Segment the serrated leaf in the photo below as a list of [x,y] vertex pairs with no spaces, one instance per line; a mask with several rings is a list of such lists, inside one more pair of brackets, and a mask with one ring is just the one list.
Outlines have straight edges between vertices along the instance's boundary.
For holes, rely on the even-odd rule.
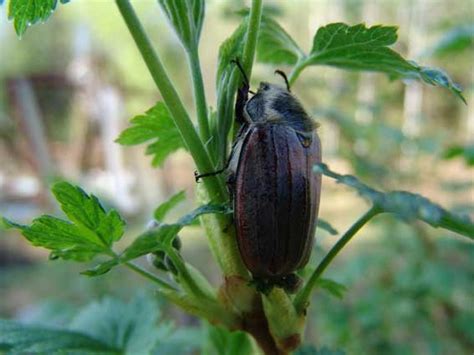
[[3,219],[8,227],[20,230],[24,237],[34,245],[51,250],[51,258],[70,259],[80,261],[90,260],[98,254],[110,254],[110,248],[113,243],[121,238],[124,232],[125,223],[114,209],[106,212],[95,195],[88,195],[80,188],[65,182],[59,182],[54,185],[52,190],[63,210],[71,221],[67,221],[56,217],[45,215],[35,219],[30,226],[22,225]]
[[155,209],[154,213],[154,217],[156,221],[161,222],[163,221],[165,217],[168,213],[171,210],[177,205],[185,200],[186,196],[185,191],[181,191],[174,195],[165,202],[161,204],[158,208]]
[[181,136],[173,121],[165,104],[159,101],[155,106],[150,109],[143,115],[136,116],[130,121],[131,126],[122,132],[116,140],[119,144],[126,145],[136,145],[151,141],[146,150],[146,155],[153,155],[152,166],[161,166],[167,156],[179,149],[185,147]]
[[100,341],[95,338],[78,332],[67,330],[36,326],[22,324],[12,321],[4,320],[0,320],[0,349],[8,350],[8,354],[63,354],[67,353],[84,354],[122,354],[119,350],[110,346],[105,343]]
[[160,5],[182,43],[185,48],[189,50],[195,49],[198,45],[203,23],[205,11],[205,0],[183,0],[179,1],[171,0],[159,0]]
[[[37,23],[38,22],[45,22],[56,9],[58,1],[56,0],[10,0],[9,7],[8,17],[14,21],[14,27],[17,35],[21,37],[26,31],[29,26]],[[62,0],[61,3],[66,3],[70,0]]]
[[319,278],[317,281],[316,286],[321,288],[327,291],[333,296],[338,298],[341,299],[344,297],[344,294],[347,290],[346,286],[335,281],[330,279],[323,278]]
[[105,298],[99,302],[93,302],[81,310],[71,322],[70,329],[92,337],[98,338],[109,347],[116,349],[120,349],[122,354],[147,354],[153,347],[159,334],[155,325],[159,315],[158,305],[150,297],[146,297],[142,295],[138,295],[128,303],[123,302],[119,300],[110,298]]
[[221,205],[207,204],[196,209],[179,219],[177,223],[167,224],[162,223],[138,236],[130,246],[128,246],[118,258],[109,260],[99,264],[94,268],[87,270],[81,273],[90,276],[99,276],[109,271],[114,267],[120,264],[134,259],[152,252],[169,250],[172,246],[173,241],[182,228],[193,224],[200,215],[217,213],[222,214],[228,214],[232,212],[227,205]]
[[392,26],[383,26],[379,25],[368,28],[363,24],[352,26],[342,23],[335,23],[319,28],[313,40],[313,46],[309,55],[306,61],[310,64],[321,64],[350,69],[380,71],[397,74],[401,74],[413,70],[413,66],[405,60],[397,53],[388,47],[396,42],[397,38],[397,28]]
[[314,171],[325,175],[335,179],[340,183],[347,185],[357,190],[359,194],[372,202],[372,204],[382,212],[393,213],[405,221],[409,222],[417,219],[425,222],[434,227],[439,227],[461,234],[474,240],[474,224],[468,216],[461,216],[450,212],[420,195],[404,191],[394,191],[386,193],[376,190],[361,182],[355,177],[351,175],[341,175],[330,170],[327,165],[321,163],[314,166]]
[[451,80],[449,76],[441,70],[422,66],[412,61],[407,61],[399,54],[389,47],[397,41],[397,27],[379,25],[367,27],[363,24],[351,26],[344,23],[333,23],[319,28],[313,40],[313,46],[308,56],[300,59],[296,66],[299,72],[308,65],[326,65],[351,70],[377,71],[387,73],[393,78],[415,78],[428,84],[443,87],[449,90],[464,102],[466,102],[461,93],[461,88]]
[[192,224],[195,219],[204,214],[213,214],[217,213],[222,214],[226,214],[230,213],[227,205],[222,205],[206,204],[194,210],[190,213],[182,217],[175,224],[161,224],[157,227],[146,232],[137,238],[123,253],[120,258],[123,261],[134,259],[145,254],[159,250],[166,250],[172,247],[173,240],[180,231],[186,226]]
[[338,231],[328,222],[327,221],[320,218],[318,218],[317,223],[317,228],[319,228],[326,231],[327,232],[332,235],[337,235],[338,233]]
[[114,241],[119,240],[123,234],[125,222],[121,218],[117,211],[113,210],[106,212],[97,197],[93,195],[87,195],[80,187],[72,185],[67,182],[58,182],[52,186],[52,191],[56,199],[60,204],[63,211],[66,215],[75,225],[85,227],[89,230],[95,232],[95,235],[104,243],[110,247]]
[[67,221],[51,216],[44,215],[38,218],[34,219],[31,225],[22,230],[22,233],[25,237],[32,245],[42,247],[51,250],[54,257],[79,261],[86,261],[91,259],[96,255],[104,251],[105,247],[102,241],[94,233],[79,227]]
[[305,56],[305,54],[298,45],[284,29],[274,20],[268,16],[263,16],[261,21],[257,46],[257,60],[264,63],[268,63],[278,65],[282,65],[286,64],[293,65],[301,58]]

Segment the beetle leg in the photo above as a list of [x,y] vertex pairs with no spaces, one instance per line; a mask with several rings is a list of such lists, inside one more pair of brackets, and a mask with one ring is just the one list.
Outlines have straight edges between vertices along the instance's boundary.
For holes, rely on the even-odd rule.
[[235,116],[236,120],[239,124],[243,124],[249,121],[245,118],[244,113],[245,106],[248,100],[248,97],[249,87],[244,84],[238,89],[236,102],[235,107]]
[[248,78],[245,72],[238,59],[236,59],[231,61],[231,62],[236,64],[242,75],[244,79],[242,85],[238,88],[236,101],[235,108],[235,116],[238,123],[242,124],[248,121],[244,115],[244,109],[246,104],[248,100],[248,96],[250,91],[250,86]]
[[216,171],[208,173],[200,174],[199,175],[197,171],[194,172],[195,181],[198,183],[201,178],[213,176],[220,174],[226,170],[227,168],[227,164],[225,167]]
[[230,172],[227,178],[226,183],[227,187],[229,192],[230,202],[233,203],[234,197],[235,185],[236,177],[235,179],[235,174],[232,172]]

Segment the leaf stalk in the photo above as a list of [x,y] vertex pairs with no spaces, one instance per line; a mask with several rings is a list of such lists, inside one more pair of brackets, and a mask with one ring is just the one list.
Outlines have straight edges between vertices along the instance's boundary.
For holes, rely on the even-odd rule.
[[304,312],[309,302],[310,296],[313,289],[317,284],[317,281],[332,261],[345,246],[360,229],[375,216],[381,212],[379,208],[373,206],[353,224],[330,250],[317,267],[305,285],[303,289],[299,292],[295,298],[294,303],[297,313],[300,314]]

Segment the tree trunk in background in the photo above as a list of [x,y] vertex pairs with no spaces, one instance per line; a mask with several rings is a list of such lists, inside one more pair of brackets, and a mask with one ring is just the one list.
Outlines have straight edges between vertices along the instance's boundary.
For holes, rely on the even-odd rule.
[[[142,196],[131,195],[132,175],[140,177],[140,186],[147,185],[147,179],[142,179],[140,166],[136,169],[131,169],[128,174],[124,163],[122,147],[114,142],[123,128],[123,109],[121,93],[104,79],[105,59],[98,56],[93,55],[91,47],[91,38],[88,28],[84,26],[78,26],[75,32],[74,49],[74,59],[70,66],[69,73],[77,88],[73,105],[73,112],[71,124],[70,142],[73,160],[69,163],[73,177],[83,176],[82,157],[89,157],[92,150],[92,143],[88,138],[95,121],[99,128],[99,139],[103,161],[103,171],[93,172],[86,172],[95,188],[106,190],[108,195],[122,212],[130,214],[136,213],[140,208]],[[156,187],[146,186],[151,190]]]
[[[43,124],[43,120],[34,91],[31,85],[26,79],[21,78],[14,80],[14,94],[21,128],[27,138],[33,158],[34,164],[44,188],[44,192],[47,191],[50,182],[55,175],[55,168],[49,152],[47,140]],[[45,192],[44,197],[45,202],[51,205],[51,199],[49,194]]]

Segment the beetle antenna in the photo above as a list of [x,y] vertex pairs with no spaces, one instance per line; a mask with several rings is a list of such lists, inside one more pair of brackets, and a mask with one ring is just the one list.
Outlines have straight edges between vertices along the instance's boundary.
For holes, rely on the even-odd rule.
[[230,62],[236,65],[241,73],[244,79],[244,82],[246,86],[250,86],[248,77],[247,76],[238,58],[234,59],[233,58]]
[[287,89],[290,93],[291,92],[290,87],[290,85],[288,79],[286,75],[283,71],[279,70],[275,70],[275,72],[273,73],[280,75],[284,80],[286,84]]

